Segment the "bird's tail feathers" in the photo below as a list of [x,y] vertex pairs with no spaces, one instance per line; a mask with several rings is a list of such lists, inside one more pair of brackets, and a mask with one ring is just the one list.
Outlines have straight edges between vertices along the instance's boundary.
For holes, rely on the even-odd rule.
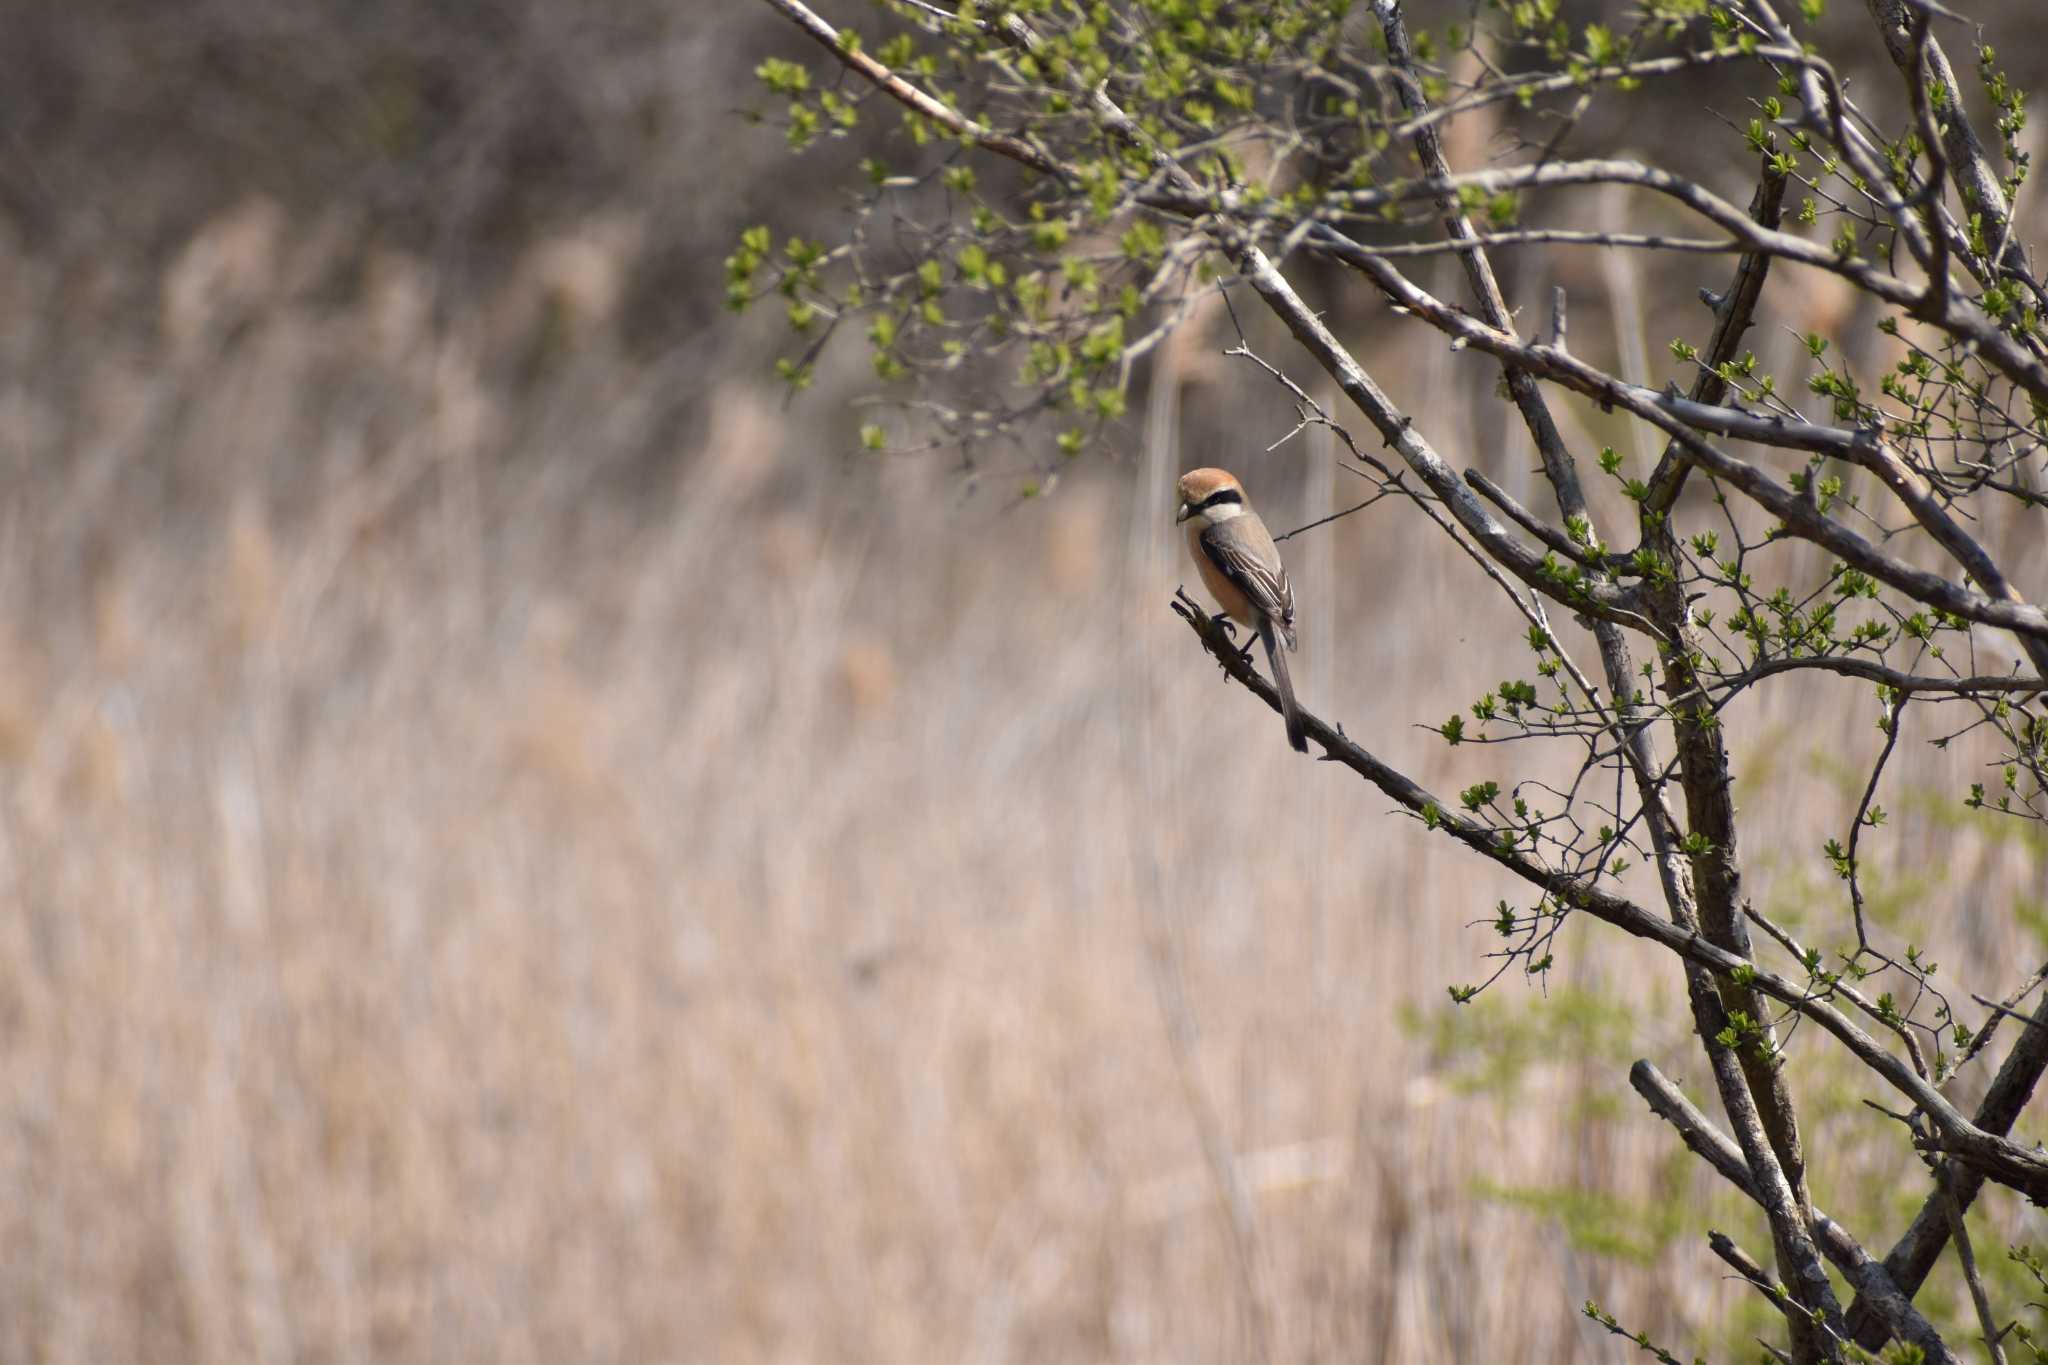
[[[1297,752],[1308,753],[1308,743],[1290,677],[1285,651],[1276,635],[1274,624],[1270,619],[1262,619],[1260,632],[1271,666],[1289,742]],[[1288,648],[1293,648],[1292,631],[1286,642]]]

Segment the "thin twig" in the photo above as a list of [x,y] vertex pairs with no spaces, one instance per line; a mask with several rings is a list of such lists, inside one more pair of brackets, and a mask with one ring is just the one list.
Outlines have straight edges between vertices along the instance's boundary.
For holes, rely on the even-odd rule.
[[2005,1365],[2006,1359],[2002,1344],[2003,1333],[1999,1329],[1976,1262],[1963,1211],[1956,1195],[1949,1161],[1938,1160],[1934,1164],[1940,1199],[1949,1224],[1951,1236],[1978,1318],[1983,1340],[1994,1365]]

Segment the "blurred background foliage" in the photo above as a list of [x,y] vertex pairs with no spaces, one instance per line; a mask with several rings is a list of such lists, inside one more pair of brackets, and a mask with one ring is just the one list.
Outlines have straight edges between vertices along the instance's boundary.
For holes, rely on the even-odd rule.
[[[1028,503],[1052,446],[994,468],[858,451],[865,358],[847,346],[795,403],[772,380],[781,319],[725,312],[722,259],[748,224],[829,237],[855,157],[832,139],[792,159],[752,71],[765,56],[812,60],[781,19],[746,3],[7,0],[0,112],[0,1139],[0,1360],[1235,1359],[1263,1320],[1275,1358],[1610,1359],[1625,1351],[1577,1315],[1588,1296],[1674,1347],[1745,1340],[1763,1310],[1707,1267],[1700,1210],[1756,1247],[1765,1239],[1626,1091],[1633,1055],[1697,1078],[1674,975],[1631,946],[1570,928],[1548,994],[1511,984],[1457,1012],[1443,988],[1479,977],[1500,881],[1282,747],[1271,717],[1217,682],[1164,605],[1180,577],[1165,470],[1210,462],[1237,467],[1277,526],[1306,523],[1359,495],[1314,431],[1269,451],[1294,414],[1210,308],[1154,356],[1110,440]],[[1493,756],[1422,733],[1519,663],[1518,627],[1425,527],[1383,506],[1291,543],[1308,702],[1440,790],[1499,775]],[[1969,758],[1913,744],[1880,860],[1885,923],[1965,980],[2002,986],[2043,954],[2040,839],[1960,812]],[[1821,847],[1846,748],[1869,742],[1876,703],[1845,682],[1790,683],[1736,706],[1756,890],[1788,924],[1840,921]],[[1328,301],[1362,358],[1451,455],[1519,488],[1531,459],[1486,364],[1448,355],[1351,290]],[[1695,293],[1723,264],[1649,278],[1624,256],[1524,257],[1510,283],[1526,313],[1569,284],[1575,348],[1661,383],[1666,340],[1702,329]],[[1738,86],[1709,75],[1594,106],[1587,133],[1747,184]],[[1812,1124],[1818,1203],[1883,1243],[1919,1199],[1894,1138],[1846,1085]],[[1868,364],[1883,358],[1855,302],[1809,280],[1754,337],[1766,365],[1799,374],[1792,333],[1816,329]],[[1827,26],[1857,81],[1891,76],[1864,15],[1845,3]],[[2031,1214],[1991,1200],[1984,1258],[2020,1303],[1996,1239],[2040,1236]],[[1237,1153],[1250,1218],[1234,1232],[1204,1134]],[[1641,453],[1615,419],[1569,403],[1570,440]],[[2002,55],[2014,80],[2040,90],[2043,54],[2015,40]],[[2021,38],[2031,0],[1972,8]],[[1455,166],[1491,154],[1478,126],[1451,139]],[[1825,1075],[1826,1050],[1794,1036],[1793,1064]],[[1927,1292],[1945,1319],[1967,1307],[1941,1278]],[[1219,787],[1243,814],[1215,837]]]

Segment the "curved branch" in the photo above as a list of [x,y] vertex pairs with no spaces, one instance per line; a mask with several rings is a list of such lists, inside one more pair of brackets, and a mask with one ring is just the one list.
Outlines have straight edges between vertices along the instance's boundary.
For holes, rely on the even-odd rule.
[[[2048,1156],[1976,1127],[1949,1099],[1835,1007],[1799,985],[1711,943],[1700,933],[1670,922],[1580,876],[1556,870],[1501,840],[1497,831],[1455,812],[1417,783],[1350,740],[1341,731],[1304,709],[1299,713],[1307,736],[1326,750],[1325,758],[1352,770],[1431,826],[1538,888],[1560,904],[1583,911],[1630,936],[1643,939],[1714,973],[1743,975],[1757,991],[1809,1019],[1927,1116],[1936,1134],[1929,1146],[1953,1155],[1974,1170],[2039,1202],[2048,1202]],[[1209,614],[1182,593],[1172,604],[1227,674],[1278,712],[1279,694]]]
[[1623,80],[1638,80],[1737,61],[1769,61],[1800,62],[1812,60],[1795,45],[1761,44],[1747,51],[1731,46],[1588,68],[1555,74],[1532,73],[1509,76],[1459,99],[1413,114],[1407,121],[1388,130],[1391,138],[1404,139],[1470,112],[1509,99],[1526,100],[1548,94],[1583,90],[1589,86]]
[[1474,539],[1525,584],[1568,607],[1656,635],[1632,593],[1602,580],[1581,575],[1565,579],[1546,561],[1517,541],[1464,483],[1327,328],[1262,250],[1236,230],[1220,224],[1211,229],[1221,250],[1309,353]]
[[[2048,364],[2026,349],[1975,304],[1920,287],[1860,259],[1839,255],[1832,247],[1761,225],[1733,204],[1694,182],[1633,160],[1588,159],[1465,173],[1331,195],[1331,203],[1362,209],[1441,196],[1467,187],[1491,194],[1529,188],[1591,184],[1621,184],[1645,189],[1675,200],[1725,230],[1747,248],[1841,276],[1868,293],[1905,311],[1909,315],[1976,344],[1984,358],[2037,398],[2048,401]],[[1190,209],[1242,207],[1225,202],[1183,206]]]
[[[2048,1025],[2038,1015],[2029,1022],[2000,1067],[1972,1120],[1984,1133],[2001,1136],[2010,1132],[2048,1068]],[[1887,1274],[1905,1295],[1917,1293],[1948,1241],[1949,1229],[1944,1196],[1938,1191],[1924,1202],[1915,1219],[1883,1262]],[[1874,1351],[1884,1347],[1887,1331],[1881,1309],[1866,1310],[1853,1303],[1848,1316],[1849,1329],[1866,1349]],[[1980,1191],[1985,1177],[1980,1170],[1965,1170],[1954,1178],[1953,1193],[1958,1208],[1966,1211]]]
[[1750,250],[1745,243],[1733,238],[1683,238],[1656,234],[1556,228],[1532,228],[1480,233],[1464,238],[1378,245],[1373,250],[1389,258],[1425,257],[1470,252],[1491,247],[1548,244],[1589,246],[1696,254],[1733,254]]
[[837,60],[907,107],[977,146],[1044,173],[1067,179],[1075,178],[1077,172],[1038,147],[970,120],[903,78],[863,51],[847,45],[841,32],[798,0],[765,0],[832,54]]
[[[1930,1323],[1892,1281],[1885,1269],[1840,1224],[1816,1208],[1812,1216],[1816,1243],[1892,1335],[1921,1348],[1927,1361],[1954,1365],[1958,1360]],[[1688,1147],[1745,1196],[1762,1204],[1737,1145],[1711,1123],[1659,1069],[1647,1060],[1638,1060],[1630,1070],[1630,1083],[1648,1103],[1653,1113],[1670,1123]]]
[[1716,686],[1737,690],[1773,675],[1797,671],[1821,671],[1876,682],[1903,694],[1949,693],[1959,697],[1990,694],[2038,692],[2048,688],[2048,681],[2024,675],[1984,675],[1950,678],[1910,674],[1865,660],[1838,656],[1815,656],[1765,660],[1741,672],[1712,679]]
[[1696,433],[1701,430],[1750,439],[1773,437],[1772,444],[1801,446],[1807,440],[1836,442],[1836,430],[1802,423],[1784,423],[1735,410],[1693,403],[1672,392],[1663,393],[1626,383],[1554,347],[1524,343],[1429,295],[1368,249],[1326,226],[1311,244],[1367,274],[1392,299],[1451,336],[1611,406],[1619,406],[1656,425],[1680,443],[1690,457],[1715,476],[1735,486],[1784,521],[1790,533],[1821,545],[1851,565],[1933,607],[2048,644],[2048,612],[2025,602],[1978,593],[1888,555],[1759,468],[1719,450]]

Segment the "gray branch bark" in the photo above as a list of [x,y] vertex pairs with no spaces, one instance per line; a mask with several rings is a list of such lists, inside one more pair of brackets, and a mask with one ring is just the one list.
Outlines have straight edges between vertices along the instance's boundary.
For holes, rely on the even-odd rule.
[[[1934,1328],[1893,1281],[1884,1265],[1873,1258],[1844,1227],[1816,1208],[1810,1214],[1817,1244],[1858,1293],[1858,1303],[1882,1325],[1887,1333],[1922,1349],[1930,1365],[1958,1360]],[[1650,1061],[1638,1060],[1630,1071],[1631,1084],[1656,1114],[1672,1125],[1685,1143],[1746,1197],[1763,1204],[1739,1147],[1716,1128]]]

